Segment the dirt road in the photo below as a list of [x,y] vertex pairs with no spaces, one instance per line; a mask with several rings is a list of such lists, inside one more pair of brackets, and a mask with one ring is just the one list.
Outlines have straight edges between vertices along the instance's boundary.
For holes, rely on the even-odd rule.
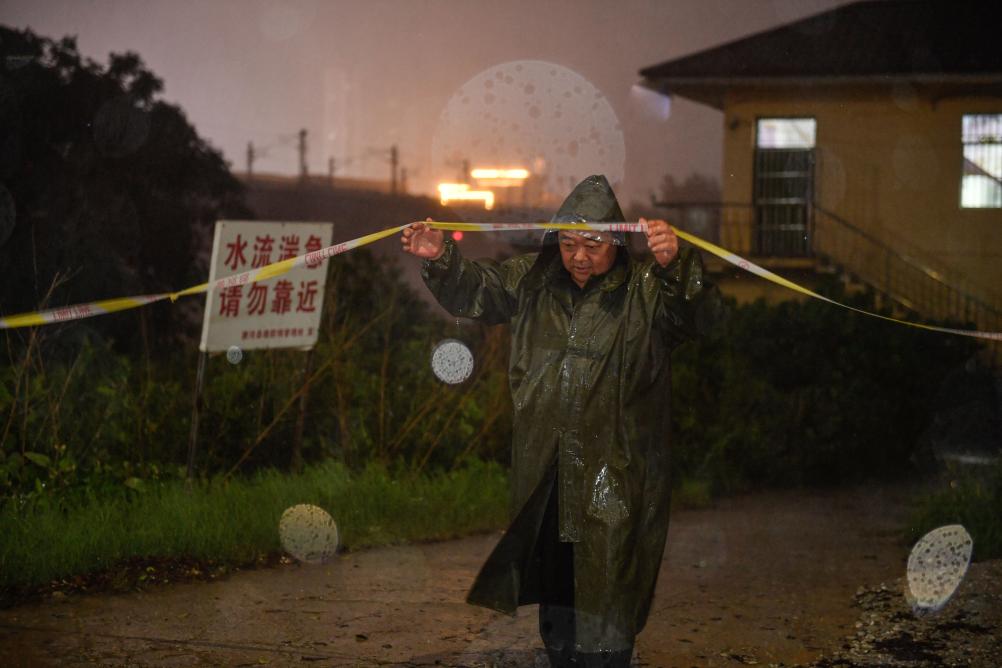
[[[535,607],[522,608],[514,619],[464,604],[465,592],[499,533],[440,543],[380,549],[343,555],[325,566],[293,566],[240,572],[220,582],[172,585],[132,594],[71,596],[0,612],[0,665],[231,666],[546,666],[536,631]],[[897,538],[907,510],[908,487],[858,487],[836,491],[778,492],[724,499],[714,509],[675,512],[650,621],[638,640],[634,664],[669,668],[810,663],[851,635],[859,612],[851,607],[858,588],[902,577],[908,550]]]

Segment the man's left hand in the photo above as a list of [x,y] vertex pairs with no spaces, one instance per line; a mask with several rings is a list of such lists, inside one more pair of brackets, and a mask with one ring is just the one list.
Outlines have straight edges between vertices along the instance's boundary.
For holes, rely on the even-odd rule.
[[678,237],[665,220],[656,220],[648,221],[641,217],[638,221],[642,224],[646,223],[646,231],[648,246],[658,263],[663,267],[667,266],[678,254]]

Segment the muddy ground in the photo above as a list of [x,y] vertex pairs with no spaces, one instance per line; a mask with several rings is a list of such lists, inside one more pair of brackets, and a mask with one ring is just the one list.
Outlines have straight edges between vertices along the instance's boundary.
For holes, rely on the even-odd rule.
[[[537,635],[535,607],[525,607],[513,618],[464,604],[465,592],[500,533],[451,541],[343,554],[325,566],[292,565],[238,572],[221,581],[166,585],[127,594],[72,594],[0,611],[0,666],[261,666],[546,666]],[[725,499],[712,509],[674,513],[656,597],[648,625],[639,637],[633,664],[663,667],[770,665],[851,666],[867,610],[867,593],[877,591],[889,624],[907,621],[900,587],[909,548],[899,539],[913,486],[860,486],[842,490],[773,492]],[[998,639],[1001,629],[980,618],[980,635]],[[900,665],[974,665],[940,662],[926,653],[927,662]],[[943,614],[956,614],[959,603],[953,600]],[[949,633],[938,642],[953,650]]]

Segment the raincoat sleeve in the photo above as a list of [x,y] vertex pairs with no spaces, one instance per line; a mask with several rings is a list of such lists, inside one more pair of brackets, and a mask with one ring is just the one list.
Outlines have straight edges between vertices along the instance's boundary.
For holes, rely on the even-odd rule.
[[701,255],[694,248],[685,248],[680,250],[677,256],[665,267],[654,261],[651,272],[658,284],[659,302],[657,317],[671,336],[679,342],[705,334],[710,329],[722,318],[722,303],[718,288],[705,280]]
[[442,306],[452,315],[482,320],[489,324],[507,323],[518,310],[518,285],[531,266],[536,255],[515,256],[499,264],[491,260],[481,260],[473,261],[463,258],[456,244],[451,240],[446,240],[443,255],[436,260],[424,260],[422,267],[422,275],[427,286]]

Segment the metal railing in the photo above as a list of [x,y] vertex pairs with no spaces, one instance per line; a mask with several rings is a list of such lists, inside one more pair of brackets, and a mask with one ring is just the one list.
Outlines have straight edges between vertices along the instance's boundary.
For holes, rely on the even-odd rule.
[[1002,299],[983,288],[975,285],[963,274],[939,261],[921,256],[921,252],[902,240],[895,241],[893,246],[830,212],[814,206],[813,227],[813,249],[815,253],[907,309],[930,318],[976,324],[979,329],[994,331],[1002,330]]
[[803,253],[777,255],[768,251],[786,245],[787,239],[768,239],[769,231],[757,226],[755,209],[751,204],[694,202],[690,203],[656,203],[660,207],[673,211],[672,220],[682,228],[738,254],[760,261],[780,257],[800,256],[831,265],[838,271],[866,284],[901,307],[925,317],[974,324],[979,330],[1002,331],[1002,299],[985,287],[976,285],[960,272],[931,257],[903,239],[886,241],[856,226],[833,213],[815,205],[811,208],[808,224],[804,232],[806,242]]

